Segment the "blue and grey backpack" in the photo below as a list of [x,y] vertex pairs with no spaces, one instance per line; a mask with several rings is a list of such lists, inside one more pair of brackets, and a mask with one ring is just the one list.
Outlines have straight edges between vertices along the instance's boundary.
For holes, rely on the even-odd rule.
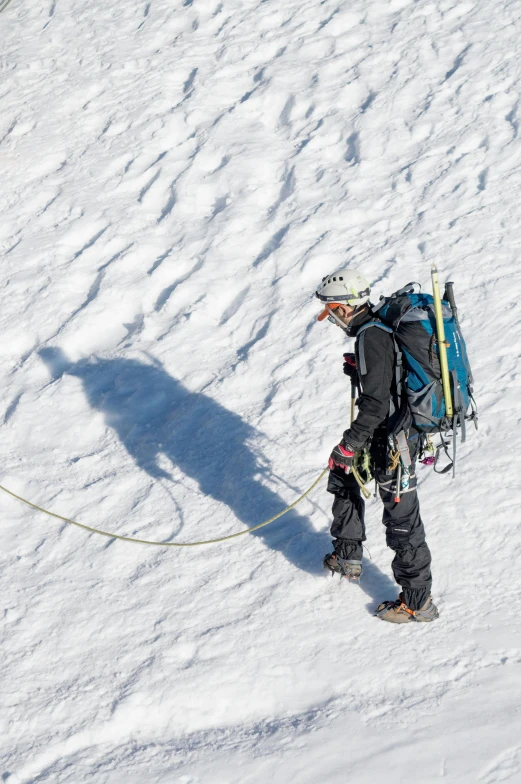
[[415,285],[411,283],[388,297],[382,297],[377,305],[371,308],[375,319],[363,326],[358,333],[359,371],[362,377],[366,371],[363,343],[363,332],[374,325],[392,334],[395,346],[397,391],[413,425],[420,433],[429,434],[440,433],[442,440],[442,446],[446,447],[445,437],[451,430],[455,449],[456,432],[460,427],[462,443],[466,436],[466,420],[472,420],[477,428],[477,413],[473,396],[473,379],[464,339],[461,332],[451,284],[447,284],[442,304],[442,308],[453,405],[453,418],[447,418],[442,384],[433,295],[414,292]]

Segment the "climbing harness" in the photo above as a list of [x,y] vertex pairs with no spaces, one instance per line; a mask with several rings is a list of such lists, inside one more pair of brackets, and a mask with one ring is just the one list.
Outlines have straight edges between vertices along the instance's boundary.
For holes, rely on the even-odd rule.
[[282,511],[264,522],[240,532],[226,536],[209,540],[187,543],[165,542],[158,542],[145,540],[119,535],[94,528],[47,510],[18,495],[6,488],[0,485],[0,489],[9,495],[34,509],[47,515],[71,524],[90,532],[113,539],[118,539],[127,542],[164,547],[190,547],[227,541],[255,531],[270,524],[278,519],[297,506],[300,502],[306,498],[321,481],[329,469],[326,468],[309,488],[294,502],[288,506]]
[[0,13],[6,9],[9,5],[11,2],[11,0],[0,0]]

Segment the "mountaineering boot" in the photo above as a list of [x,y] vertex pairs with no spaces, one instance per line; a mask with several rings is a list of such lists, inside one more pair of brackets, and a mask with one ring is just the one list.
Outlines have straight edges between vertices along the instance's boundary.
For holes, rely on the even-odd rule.
[[382,620],[394,623],[425,622],[431,622],[439,617],[439,613],[430,596],[419,610],[413,611],[403,602],[403,594],[400,593],[397,600],[393,601],[386,601],[380,604],[377,609],[375,615]]
[[336,573],[346,578],[350,581],[359,582],[362,572],[362,562],[358,560],[347,560],[334,553],[325,555],[323,562],[324,568],[329,569],[333,575]]

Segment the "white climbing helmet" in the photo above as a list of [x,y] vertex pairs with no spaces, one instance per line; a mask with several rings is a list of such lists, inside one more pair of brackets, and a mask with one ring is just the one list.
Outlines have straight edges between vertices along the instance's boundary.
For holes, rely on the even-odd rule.
[[324,277],[316,292],[316,297],[326,304],[325,310],[318,317],[318,321],[322,320],[331,314],[331,305],[336,304],[345,304],[356,308],[369,302],[370,294],[370,284],[364,277],[354,270],[348,269],[342,269]]

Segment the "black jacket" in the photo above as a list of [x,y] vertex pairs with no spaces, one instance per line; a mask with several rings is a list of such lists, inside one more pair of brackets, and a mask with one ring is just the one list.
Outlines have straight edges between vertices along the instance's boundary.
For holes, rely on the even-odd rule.
[[[364,352],[367,371],[365,375],[359,375],[362,392],[358,401],[358,415],[344,435],[345,442],[357,449],[365,445],[372,439],[376,430],[388,424],[391,400],[395,408],[399,408],[395,379],[395,354],[393,338],[391,334],[377,327],[372,327],[364,330]],[[355,349],[358,370],[360,369],[359,352],[359,342],[357,337]],[[367,322],[372,318],[368,317]]]

